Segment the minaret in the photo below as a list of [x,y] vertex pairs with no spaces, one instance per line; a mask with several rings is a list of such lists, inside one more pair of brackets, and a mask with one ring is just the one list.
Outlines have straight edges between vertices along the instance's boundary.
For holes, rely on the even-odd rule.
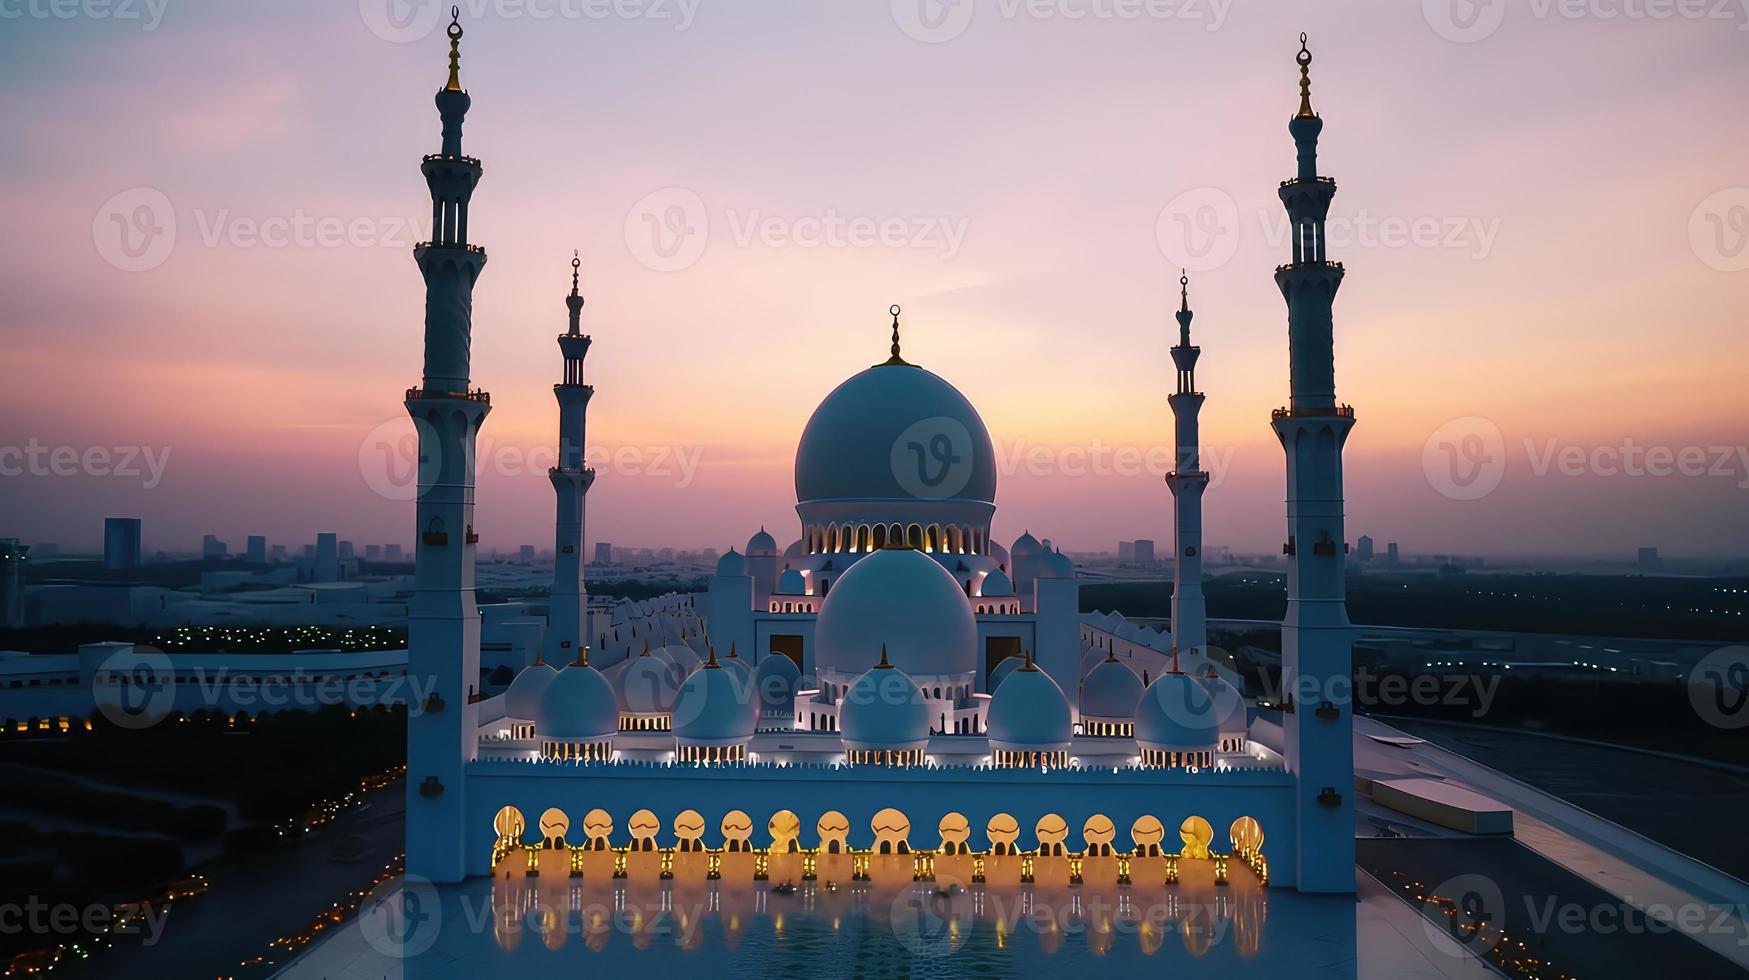
[[1201,584],[1202,498],[1210,476],[1200,468],[1199,415],[1205,396],[1196,389],[1194,371],[1201,347],[1191,345],[1190,328],[1193,314],[1188,305],[1188,274],[1180,275],[1181,305],[1176,314],[1180,340],[1170,351],[1177,370],[1176,392],[1168,397],[1175,421],[1175,469],[1164,478],[1174,497],[1174,587],[1171,610],[1171,634],[1175,651],[1207,653],[1206,604]]
[[560,413],[558,463],[548,471],[556,496],[554,580],[550,592],[548,625],[550,645],[554,645],[569,658],[586,644],[586,592],[583,573],[584,519],[584,498],[595,477],[594,471],[584,464],[585,411],[594,389],[583,381],[583,363],[592,339],[580,331],[580,315],[585,302],[579,291],[580,261],[574,254],[572,290],[565,300],[569,313],[568,331],[557,338],[564,360],[563,381],[553,386]]
[[479,672],[480,619],[475,600],[474,466],[476,437],[490,406],[486,392],[470,389],[471,292],[486,259],[484,250],[467,242],[467,207],[482,170],[479,161],[461,154],[462,123],[471,101],[459,80],[461,26],[454,21],[447,30],[451,42],[449,79],[435,97],[442,124],[442,152],[424,157],[422,168],[433,202],[432,240],[415,246],[414,255],[426,284],[423,382],[406,392],[406,405],[418,431],[419,455],[415,589],[409,608],[409,684],[421,701],[408,704],[408,785],[406,870],[434,881],[457,881],[464,875],[465,834],[464,765],[475,756],[477,711],[473,703]]
[[1355,890],[1352,717],[1352,633],[1345,606],[1342,448],[1355,420],[1352,409],[1335,401],[1332,305],[1345,271],[1326,255],[1325,219],[1336,188],[1332,179],[1318,176],[1316,154],[1322,119],[1312,110],[1306,35],[1300,35],[1301,106],[1288,125],[1299,155],[1297,177],[1281,184],[1279,192],[1293,230],[1292,262],[1277,268],[1275,278],[1288,308],[1291,394],[1288,407],[1274,411],[1273,427],[1286,453],[1288,601],[1282,628],[1284,712],[1284,745],[1289,769],[1296,777],[1297,887],[1304,892],[1351,892]]

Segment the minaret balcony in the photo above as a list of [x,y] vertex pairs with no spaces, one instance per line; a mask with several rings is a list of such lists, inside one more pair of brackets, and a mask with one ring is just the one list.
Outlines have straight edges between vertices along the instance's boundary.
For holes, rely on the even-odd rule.
[[1300,178],[1294,178],[1281,181],[1279,185],[1281,188],[1285,188],[1303,183],[1310,183],[1327,184],[1334,188],[1335,180],[1331,177],[1319,176],[1310,181],[1304,181]]
[[485,255],[485,248],[479,245],[456,243],[446,243],[430,241],[426,241],[415,244],[415,253],[426,250],[437,249],[447,249],[464,251],[471,254]]
[[1287,272],[1306,270],[1323,269],[1331,270],[1340,273],[1345,271],[1343,263],[1339,261],[1309,261],[1305,262],[1293,262],[1276,266],[1275,272],[1278,276]]
[[1350,405],[1343,404],[1334,406],[1303,407],[1298,409],[1284,407],[1276,409],[1272,412],[1272,420],[1312,417],[1333,417],[1354,418],[1354,409]]
[[427,154],[422,157],[422,163],[430,163],[435,161],[452,162],[467,166],[478,168],[481,164],[478,158],[462,155],[440,154]]
[[445,391],[413,387],[406,390],[406,400],[411,401],[433,399],[451,399],[464,400],[486,405],[490,405],[490,398],[489,393],[481,389],[475,389],[460,391]]

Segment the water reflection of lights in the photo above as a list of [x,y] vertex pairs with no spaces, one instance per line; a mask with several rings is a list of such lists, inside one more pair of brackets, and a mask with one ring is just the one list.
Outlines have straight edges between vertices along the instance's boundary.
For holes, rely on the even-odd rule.
[[[937,882],[915,881],[915,855],[824,854],[543,852],[559,869],[578,864],[582,876],[510,874],[490,882],[494,941],[505,952],[516,951],[527,933],[536,935],[538,944],[555,953],[580,938],[590,952],[626,945],[635,950],[735,948],[750,934],[776,941],[900,929],[897,909],[929,909],[930,941],[957,947],[980,935],[997,950],[1012,949],[1017,935],[1028,933],[1041,954],[1054,955],[1072,936],[1094,955],[1106,956],[1122,944],[1152,957],[1175,935],[1186,954],[1199,959],[1224,948],[1241,960],[1257,954],[1266,917],[1267,891],[1245,862],[1236,862],[1226,883],[1217,885],[1214,861],[1124,856],[1135,885],[1119,885],[1119,858],[1082,857],[1081,884],[1070,885],[1069,861],[1022,855],[932,855]],[[753,872],[763,862],[771,882],[755,882]],[[1022,867],[1031,864],[1035,883],[1021,883]],[[985,882],[971,881],[975,864],[985,872]],[[803,878],[803,867],[813,868],[817,881]],[[707,867],[722,877],[707,878]]]

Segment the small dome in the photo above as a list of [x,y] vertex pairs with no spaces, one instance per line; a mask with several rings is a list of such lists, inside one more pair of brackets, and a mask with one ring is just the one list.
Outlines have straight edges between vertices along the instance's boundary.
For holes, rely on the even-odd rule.
[[980,595],[986,597],[1013,597],[1014,589],[1011,579],[999,568],[988,573],[981,582]]
[[978,652],[977,624],[971,606],[958,580],[930,556],[910,548],[885,548],[860,559],[834,581],[822,603],[814,631],[819,667],[855,676],[877,660],[883,647],[890,650],[893,664],[915,678],[971,674],[977,670]]
[[930,729],[928,709],[917,685],[907,673],[893,666],[883,657],[882,662],[861,675],[852,683],[840,702],[842,740],[846,747],[853,750],[915,750],[927,747]]
[[1015,540],[1008,552],[1015,558],[1034,556],[1042,554],[1045,549],[1041,542],[1028,531]]
[[800,679],[800,670],[787,655],[773,652],[762,658],[755,669],[754,680],[762,708],[772,712],[781,711],[787,713],[794,709],[795,695]]
[[990,671],[988,693],[994,694],[1006,678],[1025,662],[1021,657],[1011,656],[1002,660]]
[[615,677],[613,684],[617,704],[620,711],[635,714],[671,714],[676,695],[683,678],[680,668],[664,656],[660,656],[646,648],[643,654],[628,659]]
[[776,593],[784,595],[805,595],[806,587],[805,580],[801,572],[791,567],[786,566],[779,577],[776,586]]
[[1127,665],[1109,656],[1088,673],[1082,682],[1081,695],[1081,715],[1105,719],[1133,720],[1144,691],[1140,678]]
[[716,576],[742,576],[746,574],[745,558],[732,548],[719,558],[716,568]]
[[1248,717],[1244,697],[1233,685],[1220,676],[1212,664],[1205,664],[1203,672],[1195,677],[1213,699],[1218,731],[1222,734],[1244,733],[1248,731]]
[[988,713],[988,734],[991,747],[1008,751],[1051,752],[1067,749],[1072,739],[1073,730],[1069,704],[1061,689],[1050,676],[1030,662],[1012,671],[992,701]]
[[714,657],[687,677],[677,693],[673,715],[673,728],[678,740],[686,744],[704,746],[724,746],[744,743],[751,739],[757,724],[758,704],[740,672],[722,667]]
[[746,554],[750,556],[768,556],[777,554],[777,545],[775,539],[763,527],[749,539],[746,546]]
[[541,697],[558,673],[553,667],[539,660],[537,655],[536,662],[526,667],[518,673],[504,693],[505,714],[508,718],[532,722],[538,715]]
[[1170,752],[1211,751],[1216,747],[1219,733],[1214,701],[1201,684],[1187,674],[1174,670],[1160,675],[1144,692],[1136,712],[1136,737],[1141,748]]
[[1041,563],[1041,576],[1053,578],[1074,578],[1076,574],[1076,569],[1073,561],[1061,552],[1047,552]]
[[536,733],[540,738],[570,742],[593,742],[611,739],[618,731],[618,712],[612,687],[596,669],[584,663],[574,663],[558,671],[543,693],[535,719]]
[[806,543],[799,538],[786,548],[783,553],[783,557],[787,559],[801,559],[807,557]]

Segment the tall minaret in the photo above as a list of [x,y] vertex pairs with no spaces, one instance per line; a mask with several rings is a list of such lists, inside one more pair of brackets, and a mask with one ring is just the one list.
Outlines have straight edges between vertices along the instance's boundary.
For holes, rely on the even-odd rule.
[[1325,219],[1336,188],[1332,179],[1318,176],[1316,154],[1322,120],[1311,107],[1307,35],[1301,34],[1301,106],[1288,125],[1299,155],[1297,175],[1278,190],[1293,229],[1293,259],[1274,274],[1288,308],[1291,396],[1289,406],[1274,412],[1273,427],[1286,453],[1288,538],[1283,551],[1289,557],[1287,613],[1282,625],[1284,698],[1291,714],[1284,717],[1284,745],[1289,769],[1296,776],[1297,887],[1304,892],[1351,892],[1355,890],[1352,717],[1351,713],[1352,633],[1345,607],[1342,448],[1355,420],[1352,409],[1335,401],[1332,305],[1345,271],[1326,255]]
[[584,464],[585,411],[594,389],[583,381],[583,363],[592,339],[580,331],[580,315],[585,302],[579,291],[580,261],[574,254],[572,290],[565,300],[569,313],[568,331],[557,338],[564,360],[563,380],[553,386],[560,413],[558,463],[548,471],[556,496],[554,580],[549,594],[548,643],[567,662],[576,657],[586,640],[586,591],[583,578],[584,498],[596,473]]
[[449,78],[435,97],[442,124],[442,150],[423,159],[422,168],[433,202],[433,238],[413,250],[426,285],[423,382],[406,392],[406,406],[415,423],[419,441],[415,590],[409,609],[409,687],[420,700],[409,704],[406,870],[435,881],[457,881],[464,875],[464,765],[475,755],[477,711],[472,701],[479,675],[480,619],[475,600],[474,465],[476,436],[490,405],[486,392],[470,389],[471,293],[487,255],[466,240],[469,200],[482,172],[479,161],[461,154],[462,123],[471,101],[459,80],[461,25],[452,21]]
[[1179,326],[1179,342],[1170,351],[1177,370],[1176,392],[1168,397],[1175,421],[1175,468],[1165,478],[1174,498],[1174,587],[1171,610],[1171,634],[1174,648],[1181,653],[1207,653],[1206,602],[1201,585],[1202,497],[1210,476],[1200,468],[1199,415],[1205,396],[1196,389],[1194,371],[1201,347],[1191,345],[1190,330],[1193,314],[1188,305],[1188,275],[1181,275],[1181,306],[1175,315]]

